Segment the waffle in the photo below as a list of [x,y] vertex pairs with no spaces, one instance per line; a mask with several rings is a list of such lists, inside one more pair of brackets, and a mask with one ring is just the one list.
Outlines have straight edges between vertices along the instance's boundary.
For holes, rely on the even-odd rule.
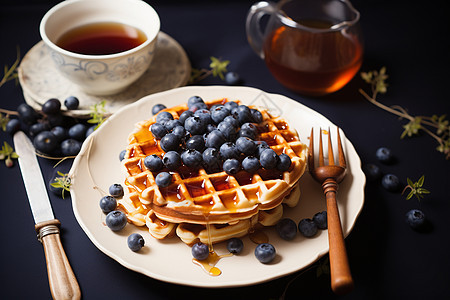
[[[194,170],[184,166],[172,173],[172,182],[167,188],[160,188],[155,183],[155,174],[145,168],[143,161],[146,156],[155,154],[161,157],[165,154],[150,131],[150,126],[156,122],[156,116],[136,124],[135,129],[128,137],[128,145],[122,166],[126,175],[125,184],[129,190],[128,199],[120,203],[127,214],[129,221],[139,226],[146,225],[153,236],[162,238],[176,234],[185,242],[190,244],[192,240],[204,239],[202,232],[207,224],[213,224],[210,228],[211,235],[221,239],[225,237],[244,235],[254,224],[260,224],[260,219],[274,211],[280,211],[281,203],[286,200],[304,172],[306,164],[305,146],[299,139],[297,133],[283,118],[270,115],[266,110],[259,109],[263,116],[263,120],[258,126],[258,140],[265,141],[277,154],[286,153],[291,158],[292,164],[288,171],[268,170],[262,168],[252,175],[242,170],[234,175],[229,175],[224,172],[210,173],[202,168]],[[170,112],[176,120],[189,107],[185,104],[163,110]],[[227,98],[205,102],[209,108],[214,104],[225,103]],[[290,198],[288,205],[295,206],[297,201]]]
[[[157,239],[163,239],[171,237],[175,234],[186,244],[191,245],[199,241],[206,243],[215,243],[227,240],[233,237],[241,237],[254,230],[261,228],[275,225],[283,216],[283,205],[280,205],[270,210],[262,210],[256,215],[248,219],[241,220],[234,224],[211,224],[207,225],[184,223],[176,224],[159,219],[154,212],[139,201],[139,195],[134,188],[129,187],[129,193],[119,201],[119,206],[126,214],[130,222],[137,226],[147,226],[150,234]],[[282,203],[290,207],[296,206],[300,197],[300,189],[297,183],[290,194],[284,198]]]

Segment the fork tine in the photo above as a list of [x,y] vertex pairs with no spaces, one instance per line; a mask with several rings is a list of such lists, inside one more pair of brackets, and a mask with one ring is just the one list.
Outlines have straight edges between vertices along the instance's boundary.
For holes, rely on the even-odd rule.
[[320,127],[319,138],[319,165],[320,167],[324,166],[324,160],[323,151],[322,134],[322,130]]
[[333,165],[335,164],[334,160],[334,156],[333,151],[331,139],[331,131],[329,127],[328,130],[328,163],[329,165]]
[[311,128],[310,143],[308,151],[308,163],[310,170],[313,170],[315,168],[314,159],[314,154],[313,156],[314,150],[314,141],[313,143],[314,138],[313,127]]
[[337,131],[338,147],[339,165],[344,168],[346,168],[346,161],[345,157],[341,140],[339,127],[337,127]]

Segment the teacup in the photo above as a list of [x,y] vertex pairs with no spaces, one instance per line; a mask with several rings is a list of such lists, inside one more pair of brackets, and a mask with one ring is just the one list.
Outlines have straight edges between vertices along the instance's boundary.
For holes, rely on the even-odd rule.
[[[118,93],[124,90],[144,74],[150,65],[153,58],[160,26],[160,20],[156,11],[150,5],[140,0],[66,0],[51,8],[43,17],[40,24],[40,34],[45,44],[49,47],[51,56],[57,70],[67,79],[78,86],[84,92],[95,95],[109,95]],[[112,48],[107,52],[88,52],[93,50],[85,47],[86,52],[81,51],[84,47],[73,48],[64,44],[64,36],[70,35],[66,40],[73,41],[79,38],[83,39],[95,32],[99,33],[106,28],[121,26],[128,27],[120,34],[126,34],[127,38],[134,39],[134,44],[129,44],[124,48]],[[105,41],[95,36],[89,43],[94,46],[107,45]],[[118,28],[112,30],[117,35]],[[114,38],[101,36],[107,40]]]
[[[358,71],[362,63],[363,55],[363,47],[362,34],[359,22],[360,14],[351,4],[348,0],[282,0],[277,3],[262,1],[253,5],[248,13],[246,24],[246,30],[249,43],[253,49],[265,62],[274,77],[284,86],[301,94],[318,96],[334,92],[340,89],[350,81]],[[262,26],[263,16],[268,16],[266,27]]]

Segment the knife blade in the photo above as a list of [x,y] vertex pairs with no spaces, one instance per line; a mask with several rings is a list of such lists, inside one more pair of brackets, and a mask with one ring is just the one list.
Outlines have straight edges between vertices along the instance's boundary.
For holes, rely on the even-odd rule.
[[18,160],[33,216],[35,223],[35,228],[39,241],[43,244],[46,261],[49,284],[53,299],[81,299],[81,292],[79,286],[61,243],[60,236],[60,221],[55,219],[47,192],[46,186],[42,175],[33,144],[30,140],[23,132],[19,131],[13,136],[15,151],[19,156]]

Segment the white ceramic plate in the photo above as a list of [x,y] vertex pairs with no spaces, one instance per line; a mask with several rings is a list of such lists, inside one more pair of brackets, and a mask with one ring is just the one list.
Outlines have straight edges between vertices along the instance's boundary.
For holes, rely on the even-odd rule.
[[[112,232],[104,223],[105,217],[99,207],[99,200],[104,195],[100,190],[107,191],[112,183],[123,183],[124,177],[120,167],[119,154],[126,146],[127,136],[133,129],[136,122],[147,119],[151,116],[151,109],[154,104],[163,103],[168,107],[184,103],[191,95],[198,95],[207,100],[226,98],[267,107],[274,112],[278,112],[298,131],[301,141],[308,145],[311,126],[335,129],[333,124],[320,114],[282,95],[268,94],[254,88],[213,86],[205,87],[189,86],[151,95],[121,109],[111,117],[94,133],[86,140],[70,171],[72,178],[71,194],[75,216],[83,229],[91,240],[100,250],[126,267],[159,280],[179,284],[204,287],[232,287],[250,285],[270,280],[299,270],[311,264],[328,252],[327,230],[321,231],[313,238],[305,238],[299,234],[293,241],[285,241],[279,238],[273,227],[266,230],[271,243],[276,247],[277,258],[271,264],[262,264],[254,256],[255,243],[244,237],[244,250],[240,255],[224,258],[216,265],[223,273],[219,276],[213,278],[192,262],[191,249],[176,237],[160,241],[153,238],[145,229],[129,224],[120,233]],[[365,178],[360,166],[360,160],[351,142],[342,135],[348,162],[349,171],[339,190],[338,199],[344,234],[349,234],[363,206]],[[304,218],[310,218],[316,213],[326,209],[325,200],[320,186],[305,172],[300,184],[302,195],[296,208],[286,208],[284,214],[297,222]],[[127,236],[133,232],[140,232],[144,237],[147,246],[136,253],[127,248]],[[217,254],[227,254],[225,242],[214,246]]]

